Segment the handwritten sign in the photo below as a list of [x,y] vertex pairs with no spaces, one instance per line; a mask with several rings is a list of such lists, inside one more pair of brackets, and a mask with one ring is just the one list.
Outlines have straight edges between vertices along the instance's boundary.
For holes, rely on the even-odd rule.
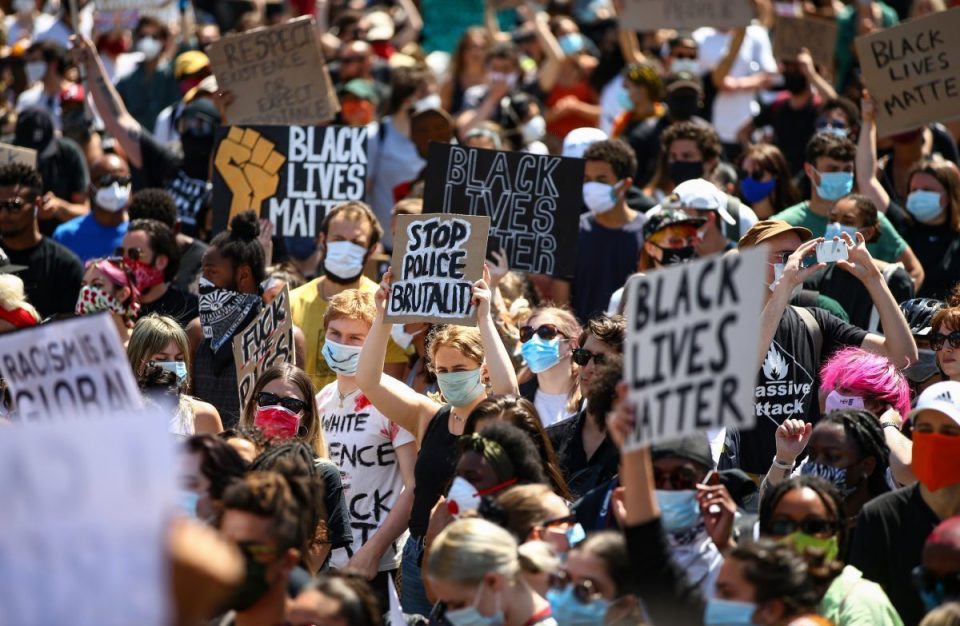
[[757,419],[753,410],[756,357],[759,338],[757,326],[763,302],[766,249],[761,247],[730,256],[714,256],[688,263],[668,267],[632,280],[627,296],[627,336],[624,348],[624,376],[630,398],[636,405],[636,426],[628,442],[629,447],[634,448],[676,438],[692,432],[733,426],[741,430],[751,428]]
[[232,346],[236,368],[241,407],[247,406],[251,399],[253,389],[259,376],[272,365],[294,362],[293,326],[289,298],[289,290],[285,287],[270,304],[265,305],[256,318],[232,340]]
[[331,121],[340,108],[321,50],[316,25],[312,17],[305,16],[271,27],[223,37],[210,45],[208,55],[220,89],[231,91],[236,99],[226,110],[226,123],[233,125],[250,125],[259,124],[282,125],[296,124],[303,125],[323,124]]
[[142,406],[142,399],[124,349],[112,320],[106,313],[72,319],[0,336],[0,371],[10,390],[15,409],[14,420],[31,421],[59,418],[64,414],[93,417],[110,413],[138,411]]
[[960,93],[960,46],[956,45],[956,35],[960,30],[960,7],[943,12],[939,12],[855,39],[865,84],[872,94],[876,107],[878,128],[881,135],[890,135],[915,129],[927,123],[960,117],[960,109],[957,104]]
[[173,441],[166,432],[169,416],[140,412],[132,419],[84,419],[86,414],[63,413],[63,420],[4,427],[0,442],[0,493],[5,494],[0,513],[0,608],[0,624],[30,626],[69,624],[77,626],[167,626],[173,619],[165,553],[165,530],[174,506],[176,471]]
[[647,31],[662,29],[693,30],[705,26],[724,28],[748,26],[754,15],[753,9],[749,0],[624,0],[624,6],[620,19],[624,26],[632,30]]
[[322,220],[330,208],[347,201],[364,199],[366,190],[367,163],[367,133],[364,127],[257,126],[253,127],[222,127],[218,132],[214,155],[213,190],[214,232],[225,229],[233,215],[251,208],[271,221],[278,236],[287,237],[301,236],[314,237],[318,234]]
[[37,168],[37,151],[33,149],[16,146],[0,143],[0,165],[16,163],[26,165],[33,168]]
[[778,17],[774,29],[774,52],[777,59],[794,60],[803,48],[807,48],[811,55],[816,65],[824,71],[832,72],[838,27],[835,21],[808,17],[803,18],[791,17]]
[[424,195],[424,210],[475,216],[488,216],[491,220],[487,250],[505,250],[510,269],[554,276],[572,276],[576,259],[576,247],[582,203],[583,160],[525,153],[488,150],[436,143],[430,143]]
[[476,323],[476,311],[471,301],[473,283],[482,277],[485,252],[490,219],[484,216],[458,216],[435,214],[397,216],[397,236],[393,253],[393,266],[395,275],[387,302],[385,321],[391,323],[411,323],[418,322],[472,324]]

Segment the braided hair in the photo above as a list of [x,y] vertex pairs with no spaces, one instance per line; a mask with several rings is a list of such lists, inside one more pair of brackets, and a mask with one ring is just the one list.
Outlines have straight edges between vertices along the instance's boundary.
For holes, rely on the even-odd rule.
[[832,423],[841,425],[846,436],[856,444],[862,458],[873,457],[876,461],[874,469],[868,478],[868,487],[872,497],[885,493],[890,490],[886,477],[890,451],[884,437],[883,430],[876,416],[867,410],[857,409],[845,409],[833,411],[822,418],[819,423]]
[[223,257],[229,259],[235,269],[245,265],[249,267],[254,281],[258,285],[266,279],[266,264],[264,250],[258,239],[260,228],[257,215],[253,210],[239,213],[230,220],[230,229],[217,234],[210,243],[210,246],[217,249]]

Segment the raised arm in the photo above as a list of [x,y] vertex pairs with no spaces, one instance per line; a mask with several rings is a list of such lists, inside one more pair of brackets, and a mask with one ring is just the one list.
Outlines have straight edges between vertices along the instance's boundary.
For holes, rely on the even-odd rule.
[[740,48],[744,41],[746,33],[746,29],[742,27],[733,30],[730,43],[726,54],[722,60],[711,70],[711,78],[715,87],[719,90],[724,90],[723,85],[737,57]]
[[856,177],[859,192],[869,197],[876,205],[878,211],[886,213],[890,203],[890,198],[877,177],[877,137],[876,114],[873,100],[868,91],[864,90],[861,101],[861,126],[856,155]]
[[491,292],[487,285],[489,278],[489,268],[485,265],[484,271],[485,277],[474,284],[473,295],[473,301],[477,308],[478,326],[481,335],[486,363],[489,373],[492,392],[498,394],[518,394],[518,385],[516,375],[509,355],[498,333],[491,314]]
[[799,65],[801,70],[822,98],[829,100],[837,98],[837,93],[833,87],[817,70],[811,54],[807,48],[802,48],[800,53],[796,56],[796,61]]
[[531,17],[534,25],[534,31],[537,38],[545,55],[545,59],[539,71],[539,85],[544,93],[549,93],[555,85],[557,80],[564,55],[556,38],[550,30],[548,15],[542,11],[534,11]]
[[394,45],[398,50],[402,48],[407,44],[416,42],[424,26],[422,15],[412,0],[398,0],[398,4],[402,9],[406,17],[406,22],[400,32],[395,35],[394,40]]

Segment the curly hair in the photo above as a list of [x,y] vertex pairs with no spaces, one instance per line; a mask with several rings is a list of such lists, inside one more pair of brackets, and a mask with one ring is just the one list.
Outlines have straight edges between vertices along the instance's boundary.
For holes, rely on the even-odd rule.
[[145,188],[133,194],[128,211],[130,220],[149,219],[159,221],[172,229],[176,227],[177,217],[177,208],[176,203],[170,194],[162,188]]
[[40,173],[34,167],[19,163],[12,163],[0,166],[0,187],[22,186],[28,189],[30,193],[29,199],[32,201],[42,194],[44,185]]
[[201,455],[200,471],[210,484],[209,491],[210,498],[214,500],[221,500],[227,487],[235,481],[243,477],[247,470],[247,464],[235,449],[223,440],[215,435],[207,434],[193,435],[185,441],[185,447],[188,452]]
[[759,604],[776,599],[783,602],[788,611],[787,617],[797,616],[810,612],[815,612],[819,604],[821,595],[810,575],[808,563],[788,545],[768,539],[761,539],[755,542],[738,545],[726,556],[743,563],[743,574],[746,580],[756,588],[754,603]]
[[585,161],[599,161],[608,163],[612,168],[618,180],[630,178],[636,175],[638,164],[636,153],[630,145],[619,139],[596,141],[588,147],[582,156]]
[[678,140],[689,140],[695,143],[704,163],[720,158],[722,151],[722,146],[719,136],[713,127],[688,121],[674,124],[668,127],[660,137],[660,151],[654,176],[649,186],[667,192],[672,191],[674,184],[670,177],[669,170],[669,153],[671,144]]
[[589,335],[592,335],[604,343],[622,352],[622,348],[626,332],[626,320],[622,315],[601,313],[596,315],[588,320],[585,327],[580,335],[579,342],[579,346],[583,347]]
[[[480,439],[499,444],[513,468],[503,468],[499,470],[498,477],[501,483],[515,478],[517,484],[548,483],[538,452],[531,438],[522,430],[507,422],[497,421],[484,427],[479,434]],[[474,437],[466,436],[459,439],[458,444],[462,453],[469,450],[485,456],[483,450],[471,443],[478,440]],[[501,475],[505,470],[512,472],[510,476]]]

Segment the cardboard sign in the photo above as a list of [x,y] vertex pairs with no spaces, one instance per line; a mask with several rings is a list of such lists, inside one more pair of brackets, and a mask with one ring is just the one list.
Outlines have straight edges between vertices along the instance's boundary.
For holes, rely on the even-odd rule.
[[107,314],[98,314],[47,324],[10,334],[0,335],[0,372],[10,390],[15,410],[14,421],[32,421],[59,418],[64,414],[88,417],[95,417],[110,413],[137,412],[142,406],[142,400],[125,351],[111,317]]
[[437,214],[397,215],[396,239],[393,254],[393,278],[384,318],[387,323],[412,323],[416,322],[445,323],[472,325],[476,323],[476,311],[471,301],[473,283],[483,277],[483,267],[490,219],[484,216],[457,216]]
[[832,73],[838,26],[835,21],[814,18],[778,17],[774,30],[774,54],[777,59],[794,60],[803,47],[808,49],[816,65],[824,71]]
[[316,237],[325,214],[330,208],[347,201],[365,199],[367,164],[367,134],[365,128],[334,126],[323,127],[303,126],[258,126],[254,127],[223,127],[219,130],[214,154],[213,189],[214,233],[226,229],[233,215],[251,208],[272,222],[277,236],[285,237],[300,236]]
[[231,91],[236,99],[227,109],[225,123],[232,125],[252,125],[259,124],[282,125],[311,125],[328,123],[339,110],[339,104],[321,50],[317,28],[313,18],[305,16],[279,25],[224,37],[210,45],[208,55],[220,89]]
[[37,151],[33,149],[0,143],[0,165],[5,165],[15,163],[19,163],[33,168],[37,168]]
[[863,80],[874,98],[879,134],[885,136],[912,130],[931,122],[948,120],[960,117],[960,108],[957,104],[960,93],[960,47],[956,43],[956,35],[960,30],[960,8],[954,8],[857,38],[855,42],[862,70]]
[[624,350],[624,377],[631,401],[636,405],[636,426],[627,444],[632,449],[679,437],[692,432],[732,426],[742,430],[751,428],[757,419],[753,410],[758,340],[757,326],[762,308],[767,252],[761,246],[736,255],[711,257],[662,269],[634,279],[627,295],[627,335]]
[[171,0],[96,0],[96,8],[97,12],[103,12],[123,10],[156,10],[172,4],[176,7],[176,3]]
[[0,578],[0,624],[36,626],[48,624],[69,624],[77,626],[166,626],[173,621],[169,575],[165,553],[165,530],[173,510],[177,470],[171,437],[167,433],[168,416],[141,412],[132,419],[78,419],[86,415],[64,414],[64,421],[7,426],[0,437],[0,491],[5,497],[0,517]]
[[661,29],[693,30],[705,26],[724,28],[742,27],[748,25],[755,15],[750,0],[624,0],[623,11],[620,18],[624,26],[632,30],[643,31],[651,31]]
[[271,303],[265,306],[253,321],[233,338],[232,346],[236,368],[241,407],[245,407],[251,399],[252,392],[258,378],[269,367],[277,364],[294,362],[293,328],[289,297],[289,291],[286,287],[274,299]]
[[480,149],[437,143],[430,143],[424,194],[424,210],[465,215],[481,215],[491,217],[488,250],[505,250],[510,269],[554,276],[572,276],[576,259],[576,248],[582,204],[583,160],[554,156]]

